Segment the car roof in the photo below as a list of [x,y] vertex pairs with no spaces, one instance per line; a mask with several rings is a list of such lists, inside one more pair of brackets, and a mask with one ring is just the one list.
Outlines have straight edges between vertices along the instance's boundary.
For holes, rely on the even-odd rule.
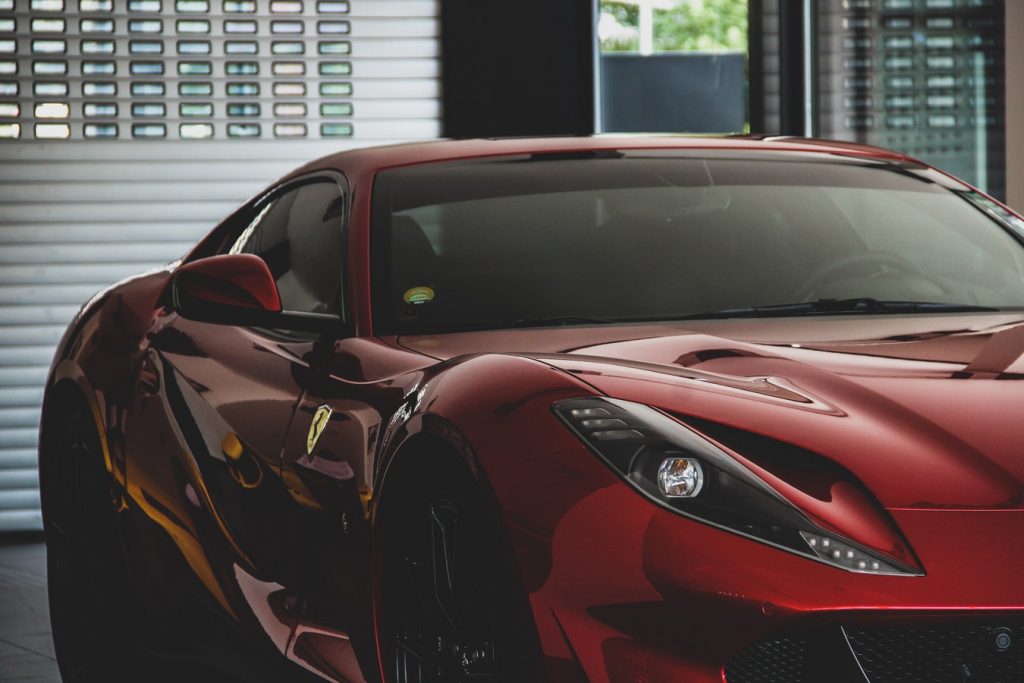
[[759,136],[741,135],[719,136],[649,135],[597,135],[572,137],[495,138],[481,139],[442,140],[352,149],[325,156],[300,169],[297,174],[325,168],[333,168],[358,173],[372,173],[382,169],[415,164],[509,155],[565,153],[610,150],[639,149],[719,150],[773,152],[796,152],[840,155],[892,161],[909,161],[909,156],[871,146],[847,142],[784,136]]

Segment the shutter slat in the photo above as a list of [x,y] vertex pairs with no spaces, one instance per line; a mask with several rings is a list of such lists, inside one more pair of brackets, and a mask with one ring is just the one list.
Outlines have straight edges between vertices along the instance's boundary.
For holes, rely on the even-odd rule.
[[[115,281],[178,259],[241,203],[293,169],[326,154],[372,144],[382,145],[437,137],[441,133],[439,0],[349,0],[349,13],[319,16],[317,2],[304,3],[302,35],[270,34],[269,4],[258,2],[259,12],[239,19],[256,19],[258,35],[225,36],[223,3],[210,2],[211,34],[191,39],[211,40],[213,55],[184,58],[177,53],[176,21],[164,14],[162,36],[127,35],[129,12],[121,1],[106,16],[116,21],[115,52],[108,59],[117,62],[114,75],[94,78],[81,73],[83,41],[97,36],[82,36],[77,2],[68,0],[64,11],[68,54],[48,56],[47,61],[68,61],[68,74],[42,78],[34,75],[29,26],[35,13],[26,0],[15,3],[17,26],[17,73],[3,81],[17,82],[21,92],[7,99],[20,105],[21,140],[0,140],[0,531],[40,528],[35,451],[42,390],[57,343],[83,303]],[[33,96],[34,81],[66,81],[69,95],[52,100],[69,104],[71,141],[34,141],[34,107],[42,98]],[[179,140],[180,102],[209,102],[213,107],[214,139],[199,141]],[[146,120],[133,117],[132,102],[166,102],[166,140],[131,140],[132,125]],[[117,102],[118,140],[83,140],[83,125],[102,119],[85,119],[84,103]],[[305,97],[275,97],[274,81],[296,82],[297,78],[274,76],[274,62],[302,60],[307,66]],[[227,82],[259,81],[259,111],[255,117],[228,118],[227,104],[251,99],[227,96]],[[128,53],[128,39],[163,39],[164,54],[144,58]],[[167,95],[160,98],[132,97],[131,88],[135,81],[164,81]],[[227,123],[256,123],[262,128],[259,140],[227,139]],[[84,96],[84,81],[115,81],[118,93],[110,98]],[[131,74],[131,61],[162,61],[167,73],[146,78]],[[307,139],[274,139],[276,123],[305,123]],[[258,50],[250,56],[224,54],[225,39],[258,41]],[[273,41],[303,41],[306,50],[301,58],[273,54]],[[210,76],[180,76],[176,71],[179,61],[210,62]],[[211,96],[179,97],[178,83],[210,81]],[[277,102],[294,100],[307,103],[306,115],[289,119],[273,109]],[[353,137],[320,139],[322,122],[350,124]],[[259,66],[257,76],[227,76],[227,61],[253,61]],[[347,21],[348,34],[319,35],[319,20]],[[352,95],[320,96],[322,82],[350,83]],[[344,62],[349,73],[321,77],[316,67],[320,62]],[[317,46],[323,40],[350,48],[350,54],[320,55]],[[322,115],[320,102],[349,102],[351,109]]]

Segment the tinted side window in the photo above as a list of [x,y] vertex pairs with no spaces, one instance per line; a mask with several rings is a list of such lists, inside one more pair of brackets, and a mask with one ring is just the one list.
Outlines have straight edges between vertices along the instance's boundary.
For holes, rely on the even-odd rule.
[[277,195],[264,204],[250,223],[230,247],[229,253],[251,253],[260,256],[267,264],[276,281],[284,310],[289,311],[340,314],[344,196],[336,182],[324,179],[306,183]]

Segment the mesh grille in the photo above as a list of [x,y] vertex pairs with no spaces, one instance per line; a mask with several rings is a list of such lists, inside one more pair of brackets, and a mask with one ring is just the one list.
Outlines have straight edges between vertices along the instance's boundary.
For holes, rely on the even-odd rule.
[[798,637],[783,637],[775,639],[761,641],[746,648],[730,661],[726,667],[726,676],[728,683],[798,683],[804,680],[804,674],[807,646],[806,640]]
[[[896,683],[926,681],[933,683],[999,683],[1024,681],[1024,626],[1005,627],[962,625],[903,628],[846,629],[850,644],[869,680]],[[997,637],[1001,634],[1010,638],[1010,647],[1001,651],[997,646]]]

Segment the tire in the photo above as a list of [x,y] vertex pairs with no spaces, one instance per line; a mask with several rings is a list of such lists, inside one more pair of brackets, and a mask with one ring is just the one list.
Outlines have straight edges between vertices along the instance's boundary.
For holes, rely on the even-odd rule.
[[51,626],[59,669],[64,683],[107,683],[123,681],[160,680],[165,668],[132,645],[126,593],[128,584],[113,497],[112,481],[105,467],[95,424],[83,407],[73,412],[64,429],[54,433],[45,453],[41,473]]
[[541,680],[538,640],[529,607],[504,536],[494,503],[486,489],[454,455],[416,454],[404,464],[397,480],[385,481],[375,520],[375,587],[377,598],[377,631],[384,681],[394,683],[520,682]]

